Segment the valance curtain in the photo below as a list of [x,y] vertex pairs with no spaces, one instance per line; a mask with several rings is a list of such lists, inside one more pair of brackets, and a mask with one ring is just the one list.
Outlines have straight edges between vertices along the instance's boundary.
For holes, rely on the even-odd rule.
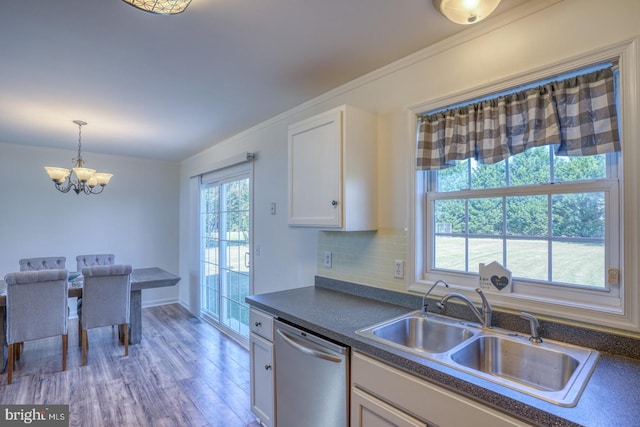
[[418,125],[417,156],[417,168],[421,170],[437,170],[453,165],[454,161],[472,158],[483,164],[493,164],[534,147],[557,144],[556,155],[571,156],[584,156],[621,151],[619,138],[613,73],[612,68],[604,68],[593,72],[513,93],[420,117]]

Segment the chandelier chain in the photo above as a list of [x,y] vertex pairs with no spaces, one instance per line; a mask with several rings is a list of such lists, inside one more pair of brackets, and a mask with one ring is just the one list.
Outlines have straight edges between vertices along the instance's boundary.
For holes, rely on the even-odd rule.
[[81,147],[82,127],[83,123],[77,123],[79,128],[78,133],[78,148],[77,157],[73,159],[72,159],[75,163],[77,167],[83,167],[84,162],[82,158],[81,151]]

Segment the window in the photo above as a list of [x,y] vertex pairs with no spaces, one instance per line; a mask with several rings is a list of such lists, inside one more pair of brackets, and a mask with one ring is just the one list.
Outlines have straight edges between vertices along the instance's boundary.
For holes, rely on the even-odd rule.
[[607,215],[618,218],[617,204],[609,202],[618,199],[617,154],[576,157],[555,156],[553,145],[532,149],[492,165],[482,165],[473,159],[456,162],[454,167],[430,173],[427,197],[431,236],[428,264],[431,271],[466,273],[477,273],[479,263],[499,262],[511,270],[514,277],[521,282],[582,287],[595,290],[611,291],[611,285],[617,285],[617,281],[609,281],[605,271],[618,271],[617,258],[607,260],[606,247],[616,247],[618,233],[615,227],[607,234]]
[[[497,261],[513,272],[513,293],[492,296],[492,302],[499,306],[625,328],[639,329],[635,307],[638,291],[625,283],[636,271],[625,272],[623,253],[635,251],[629,236],[625,247],[625,213],[636,200],[634,195],[625,212],[624,180],[639,151],[619,135],[638,135],[633,125],[624,132],[623,117],[631,117],[636,109],[637,95],[634,91],[620,89],[633,82],[636,73],[633,61],[628,61],[626,68],[613,65],[635,49],[635,42],[619,49],[615,48],[572,60],[543,71],[532,72],[529,77],[524,76],[415,107],[418,142],[415,194],[414,240],[415,279],[409,289],[423,291],[437,279],[446,279],[453,290],[470,291],[477,287],[479,264]],[[536,133],[536,144],[531,137],[522,150],[510,148],[504,152],[494,145],[488,151],[480,145],[471,150],[464,134],[456,140],[449,129],[441,134],[444,144],[424,147],[420,145],[421,120],[455,110],[470,111],[482,103],[491,103],[499,97],[521,96],[533,88],[578,75],[593,73],[594,68],[608,68],[613,72],[617,139],[621,147],[568,156],[566,147],[562,147],[563,132]],[[457,116],[455,126],[467,126],[471,121]],[[553,118],[554,114],[536,116],[538,122]],[[471,131],[482,131],[471,124]],[[561,111],[559,123],[565,125]]]

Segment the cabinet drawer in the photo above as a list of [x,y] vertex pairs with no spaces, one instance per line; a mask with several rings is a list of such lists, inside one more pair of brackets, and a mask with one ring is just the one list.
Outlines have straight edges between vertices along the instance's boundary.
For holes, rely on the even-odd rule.
[[273,341],[273,317],[266,313],[253,308],[250,308],[250,320],[249,324],[250,328],[250,331],[269,340],[269,341]]

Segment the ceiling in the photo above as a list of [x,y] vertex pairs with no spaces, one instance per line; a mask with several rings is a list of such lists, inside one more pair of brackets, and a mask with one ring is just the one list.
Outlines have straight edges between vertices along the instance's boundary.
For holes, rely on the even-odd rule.
[[[434,10],[431,0],[194,0],[183,14],[171,16],[161,16],[140,11],[119,0],[21,0],[4,2],[0,19],[0,142],[69,149],[77,149],[78,127],[71,121],[78,119],[89,123],[82,131],[83,151],[170,160],[181,160],[360,76],[433,44],[467,28],[450,22]],[[495,13],[499,14],[527,0],[503,0]]]

